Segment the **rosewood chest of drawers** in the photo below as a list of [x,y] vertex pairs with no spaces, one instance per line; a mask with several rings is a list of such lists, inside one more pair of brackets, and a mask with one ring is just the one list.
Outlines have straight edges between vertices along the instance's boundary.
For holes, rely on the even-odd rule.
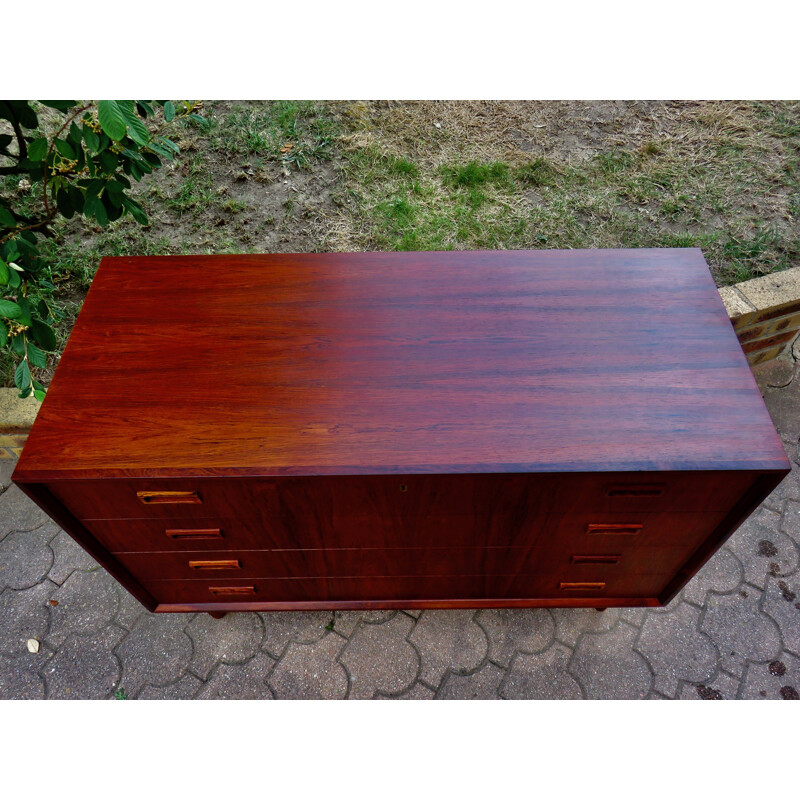
[[788,462],[699,249],[318,254],[104,258],[14,474],[14,481],[149,609],[158,611],[374,608],[662,605],[670,599],[789,471]]

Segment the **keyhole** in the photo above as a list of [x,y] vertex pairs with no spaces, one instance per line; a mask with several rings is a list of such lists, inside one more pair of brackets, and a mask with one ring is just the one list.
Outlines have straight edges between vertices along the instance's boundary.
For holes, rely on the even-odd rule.
[[407,486],[406,484],[401,484],[400,487],[400,491],[403,492],[407,492],[408,487]]

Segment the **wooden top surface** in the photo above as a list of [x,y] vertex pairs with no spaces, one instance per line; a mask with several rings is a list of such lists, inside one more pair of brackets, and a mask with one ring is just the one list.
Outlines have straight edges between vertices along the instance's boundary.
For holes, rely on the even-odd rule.
[[103,476],[342,474],[725,469],[787,469],[787,459],[699,249],[641,249],[637,250],[294,254],[231,256],[120,257],[103,259],[14,475],[17,480]]

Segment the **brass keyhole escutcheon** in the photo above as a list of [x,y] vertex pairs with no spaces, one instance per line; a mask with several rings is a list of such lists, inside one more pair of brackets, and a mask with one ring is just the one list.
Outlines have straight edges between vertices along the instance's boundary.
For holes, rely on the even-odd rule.
[[408,488],[406,484],[401,484],[400,487],[400,491],[403,492],[407,492]]

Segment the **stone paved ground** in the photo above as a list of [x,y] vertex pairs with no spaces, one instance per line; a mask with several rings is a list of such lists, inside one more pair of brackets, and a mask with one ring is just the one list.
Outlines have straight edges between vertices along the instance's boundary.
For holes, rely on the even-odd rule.
[[[9,482],[13,459],[0,461],[0,698],[111,698],[121,691],[130,698],[384,698],[421,699],[500,698],[797,699],[800,686],[800,468],[797,461],[800,432],[800,379],[792,360],[770,364],[758,374],[769,407],[793,465],[793,472],[667,608],[590,610],[456,610],[231,614],[218,621],[205,614],[151,615]],[[37,653],[28,652],[27,641],[33,637],[41,643]]]

